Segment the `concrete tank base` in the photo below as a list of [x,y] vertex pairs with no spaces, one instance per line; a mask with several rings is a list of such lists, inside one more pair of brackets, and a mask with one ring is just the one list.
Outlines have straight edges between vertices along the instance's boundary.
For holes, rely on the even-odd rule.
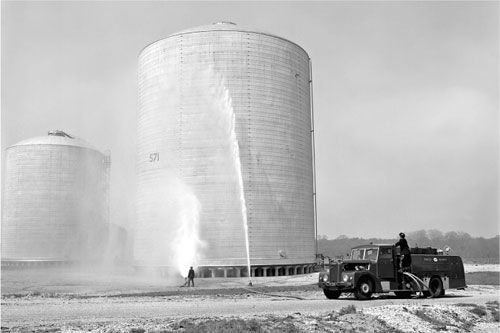
[[[273,265],[251,266],[250,272],[252,277],[281,276],[286,276],[313,273],[315,264],[301,264],[299,265]],[[249,277],[248,268],[245,266],[201,266],[196,269],[197,278],[228,278]]]
[[[251,277],[284,276],[299,275],[313,273],[315,264],[281,265],[271,265],[251,266]],[[231,278],[248,277],[248,268],[245,266],[199,266],[195,268],[196,278]],[[135,265],[134,268],[136,274],[152,275],[159,276],[172,276],[179,275],[178,269],[167,266],[143,266]]]

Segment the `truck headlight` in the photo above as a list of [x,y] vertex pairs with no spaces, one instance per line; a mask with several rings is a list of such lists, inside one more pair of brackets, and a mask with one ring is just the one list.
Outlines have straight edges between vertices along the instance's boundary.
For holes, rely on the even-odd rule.
[[342,273],[342,280],[345,282],[347,282],[351,280],[352,278],[351,276],[345,273]]
[[329,273],[327,272],[325,272],[322,277],[322,281],[324,282],[328,282],[329,280]]

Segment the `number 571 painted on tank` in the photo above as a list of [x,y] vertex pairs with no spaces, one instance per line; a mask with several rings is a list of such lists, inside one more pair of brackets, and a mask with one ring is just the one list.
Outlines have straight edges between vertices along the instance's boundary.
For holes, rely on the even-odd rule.
[[445,295],[445,289],[464,289],[466,285],[463,263],[459,256],[444,255],[433,248],[411,248],[412,265],[407,269],[401,269],[399,248],[392,245],[377,245],[371,244],[352,248],[350,259],[329,264],[329,269],[320,273],[318,286],[322,288],[326,297],[330,299],[336,299],[343,293],[354,293],[355,297],[360,300],[370,299],[373,293],[386,293],[393,292],[398,297],[405,298],[418,293],[423,296],[438,297]]

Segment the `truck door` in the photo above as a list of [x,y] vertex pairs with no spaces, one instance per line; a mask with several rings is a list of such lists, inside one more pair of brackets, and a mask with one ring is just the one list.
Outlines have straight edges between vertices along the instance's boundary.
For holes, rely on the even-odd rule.
[[395,267],[394,260],[393,251],[392,247],[380,247],[378,262],[378,277],[382,279],[385,278],[395,278]]

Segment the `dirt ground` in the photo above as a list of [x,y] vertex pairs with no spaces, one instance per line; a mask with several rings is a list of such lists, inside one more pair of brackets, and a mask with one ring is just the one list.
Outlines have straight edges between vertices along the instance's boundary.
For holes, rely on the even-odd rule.
[[[2,332],[83,332],[187,332],[210,331],[244,332],[248,331],[279,332],[433,332],[441,331],[460,332],[489,332],[500,331],[499,314],[500,289],[498,285],[471,285],[465,291],[448,290],[445,297],[436,299],[424,298],[398,299],[392,294],[375,295],[372,300],[360,302],[348,293],[337,300],[327,300],[317,285],[318,273],[293,276],[252,278],[252,287],[248,286],[249,278],[213,279],[195,279],[196,288],[181,287],[184,281],[181,277],[139,276],[129,269],[105,270],[94,267],[90,269],[73,269],[57,268],[49,270],[37,269],[2,270],[2,287],[1,320]],[[475,266],[474,272],[481,271]]]
[[489,271],[492,272],[500,272],[500,264],[471,264],[465,263],[464,266],[465,273],[478,272],[485,272]]

